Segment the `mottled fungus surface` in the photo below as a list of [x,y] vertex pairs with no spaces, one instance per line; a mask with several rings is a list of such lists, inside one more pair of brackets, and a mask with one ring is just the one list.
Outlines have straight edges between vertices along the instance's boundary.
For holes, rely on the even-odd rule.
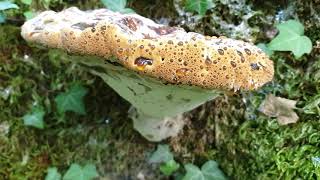
[[[88,11],[82,11],[77,8],[73,7],[60,12],[46,11],[25,23],[22,27],[22,36],[28,41],[43,45],[48,47],[61,49],[75,55],[65,55],[69,60],[82,64],[90,71],[99,76],[120,95],[131,103],[135,109],[130,111],[130,116],[134,122],[134,126],[143,136],[152,141],[159,141],[168,137],[176,135],[183,126],[184,122],[182,114],[219,95],[220,91],[227,90],[236,91],[240,89],[247,90],[254,90],[273,79],[273,62],[257,47],[247,42],[225,38],[210,37],[191,32],[185,32],[182,28],[164,26],[136,14],[122,14],[103,9]],[[110,62],[110,58],[120,66],[116,66]]]
[[156,23],[151,20],[135,14],[122,14],[105,9],[101,9],[90,11],[82,11],[77,8],[73,7],[57,13],[52,11],[45,11],[34,18],[26,22],[22,27],[22,36],[28,41],[42,44],[50,47],[63,49],[73,53],[98,56],[106,58],[114,57],[125,67],[146,75],[157,78],[170,83],[177,84],[188,84],[210,89],[235,90],[241,89],[248,90],[256,89],[266,83],[272,80],[274,72],[273,67],[273,62],[257,47],[252,44],[243,41],[226,38],[211,37],[191,32],[185,32],[182,28],[164,26]]

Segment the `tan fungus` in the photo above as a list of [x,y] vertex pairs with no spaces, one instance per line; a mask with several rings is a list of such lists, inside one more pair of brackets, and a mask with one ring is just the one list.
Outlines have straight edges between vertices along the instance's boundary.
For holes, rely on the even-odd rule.
[[274,72],[273,67],[273,62],[257,47],[249,43],[238,40],[205,36],[197,33],[187,32],[180,28],[161,25],[156,23],[151,20],[135,14],[122,14],[105,9],[101,9],[90,11],[82,11],[77,8],[73,7],[60,12],[46,11],[26,22],[22,27],[22,36],[28,41],[38,43],[53,48],[57,48],[64,49],[72,53],[76,53],[88,55],[94,55],[106,58],[116,57],[119,63],[129,69],[175,84],[187,84],[212,89],[236,90],[241,89],[250,90],[255,89],[272,80]]

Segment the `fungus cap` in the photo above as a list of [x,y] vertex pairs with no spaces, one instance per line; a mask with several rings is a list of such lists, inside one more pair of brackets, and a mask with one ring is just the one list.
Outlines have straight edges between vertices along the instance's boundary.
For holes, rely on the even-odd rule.
[[158,24],[151,20],[135,14],[122,14],[105,9],[101,9],[89,11],[82,11],[74,7],[59,12],[47,11],[43,12],[34,18],[26,22],[22,27],[22,36],[28,41],[44,45],[53,48],[60,48],[72,53],[80,54],[93,55],[106,58],[115,57],[118,63],[127,68],[149,76],[154,77],[173,84],[188,84],[210,89],[235,90],[241,89],[248,90],[256,89],[266,83],[272,80],[274,72],[273,67],[273,62],[257,47],[252,44],[243,41],[226,38],[221,38],[205,36],[197,33],[187,32],[181,28],[165,26]]

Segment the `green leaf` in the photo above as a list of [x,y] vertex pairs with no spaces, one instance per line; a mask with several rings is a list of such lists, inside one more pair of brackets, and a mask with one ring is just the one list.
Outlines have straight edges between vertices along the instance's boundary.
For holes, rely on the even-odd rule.
[[32,11],[27,11],[22,14],[25,16],[26,20],[32,19],[35,15]]
[[183,178],[183,180],[205,180],[205,178],[200,169],[196,166],[192,164],[186,164],[185,166],[186,174]]
[[4,14],[0,12],[0,24],[5,22],[5,15]]
[[150,163],[158,163],[167,162],[171,160],[173,160],[173,154],[171,153],[168,145],[160,145],[160,143],[157,147],[157,149],[151,156],[149,160]]
[[203,165],[201,169],[202,173],[206,180],[226,180],[226,178],[223,172],[219,169],[218,165],[215,161],[209,160],[211,161],[208,161]]
[[0,1],[0,11],[10,9],[19,9],[19,7],[15,4],[9,1]]
[[160,166],[160,171],[167,176],[169,176],[178,169],[179,169],[180,165],[174,160],[173,159],[169,161],[168,161]]
[[183,180],[225,180],[227,179],[224,174],[219,168],[217,163],[215,161],[209,160],[201,167],[201,170],[196,166],[192,164],[189,164],[185,165],[186,173],[186,174],[183,178]]
[[79,164],[73,163],[65,174],[63,178],[63,180],[90,180],[99,176],[94,165],[90,164],[88,164],[83,167],[82,168]]
[[269,50],[282,51],[290,51],[294,53],[295,58],[300,58],[303,54],[308,53],[310,53],[312,49],[312,43],[310,39],[306,36],[303,36],[304,32],[304,28],[302,24],[299,22],[294,20],[290,20],[278,25],[277,28],[280,32],[268,45]]
[[45,178],[45,180],[59,180],[61,179],[61,175],[58,171],[56,167],[50,167],[52,168],[48,168],[48,172]]
[[31,5],[32,1],[33,0],[21,0],[21,2],[27,5]]
[[199,15],[204,16],[207,10],[212,8],[214,7],[214,3],[213,5],[212,0],[186,0],[186,10],[189,11],[193,12],[196,11]]
[[105,7],[111,10],[116,12],[120,12],[125,9],[125,8],[127,1],[125,0],[101,0],[101,1]]
[[32,109],[32,111],[28,114],[24,115],[22,119],[23,119],[25,125],[28,126],[32,126],[43,130],[44,126],[43,118],[45,114],[45,112],[42,107],[36,107]]
[[260,43],[256,45],[258,47],[263,51],[269,56],[273,55],[274,52],[268,48],[266,44],[264,43]]
[[122,10],[119,12],[126,14],[135,13],[135,11],[130,8],[126,8]]
[[67,111],[72,111],[83,115],[87,112],[85,112],[85,108],[83,100],[83,98],[87,92],[87,89],[82,86],[78,84],[74,84],[67,92],[59,94],[55,99],[55,101],[57,105],[58,111],[59,113],[63,113]]

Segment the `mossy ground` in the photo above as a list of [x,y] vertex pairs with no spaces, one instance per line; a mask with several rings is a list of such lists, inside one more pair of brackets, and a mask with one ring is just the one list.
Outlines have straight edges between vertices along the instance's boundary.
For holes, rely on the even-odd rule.
[[[166,177],[160,175],[158,168],[147,163],[148,157],[157,144],[145,141],[133,128],[131,120],[126,116],[130,105],[105,84],[101,79],[84,71],[77,65],[59,60],[59,54],[39,47],[30,47],[20,36],[21,13],[27,8],[22,5],[22,9],[9,12],[12,18],[0,27],[0,167],[0,179],[41,179],[45,176],[47,168],[51,166],[58,167],[61,172],[65,172],[69,165],[74,162],[81,164],[91,162],[95,164],[101,177],[108,177],[112,179],[135,179],[140,172],[150,179]],[[320,156],[320,118],[319,105],[314,106],[311,113],[307,113],[303,107],[320,97],[320,51],[315,46],[312,53],[299,60],[294,59],[290,53],[277,53],[272,58],[275,62],[276,75],[273,83],[256,92],[222,96],[213,101],[207,103],[187,114],[190,120],[184,130],[178,137],[162,142],[170,144],[177,161],[181,163],[191,162],[200,165],[210,159],[217,160],[225,173],[233,179],[320,179],[320,167],[312,162],[312,158]],[[213,22],[210,17],[221,17],[222,21],[237,25],[244,13],[260,12],[248,21],[250,27],[255,27],[249,34],[232,34],[243,39],[249,35],[258,41],[268,41],[267,34],[274,21],[278,11],[291,9],[286,18],[298,17],[306,28],[306,33],[315,45],[319,38],[319,22],[312,20],[317,16],[306,10],[311,7],[320,10],[319,6],[311,2],[307,5],[300,1],[291,2],[288,6],[284,3],[279,5],[271,1],[263,6],[257,1],[249,1],[243,4],[223,3],[228,1],[217,1],[216,8],[208,13],[204,19],[188,25],[189,30],[203,32],[212,35],[220,33],[229,36],[231,31],[223,31],[225,23]],[[298,101],[296,111],[301,119],[293,125],[280,126],[275,119],[268,118],[258,112],[259,104],[269,92],[278,96]],[[62,116],[57,113],[54,97],[69,88],[75,82],[80,82],[90,91],[85,98],[86,114],[82,116],[71,113]],[[138,13],[157,19],[163,16],[172,24],[178,24],[191,17],[177,17],[171,1],[139,1],[129,2]],[[34,102],[43,105],[46,111],[45,122],[45,129],[41,130],[24,126],[21,117],[29,112]],[[74,5],[87,9],[102,7],[99,1],[69,3],[54,1],[48,4],[34,3],[33,9],[42,9],[47,6],[57,10]],[[257,27],[264,31],[256,31]],[[208,30],[207,26],[214,27]]]

